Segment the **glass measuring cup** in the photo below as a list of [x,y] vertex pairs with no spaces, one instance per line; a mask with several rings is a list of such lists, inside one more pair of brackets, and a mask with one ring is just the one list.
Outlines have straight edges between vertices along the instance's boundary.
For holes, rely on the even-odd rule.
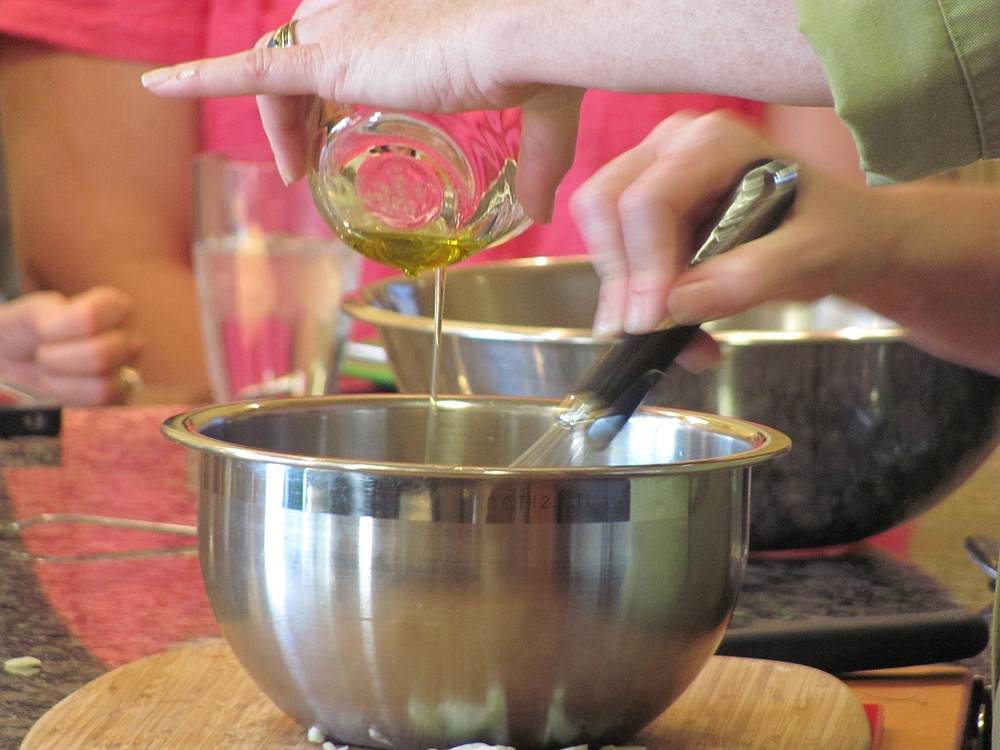
[[386,111],[368,107],[349,107],[330,102],[323,102],[309,180],[318,210],[343,241],[361,254],[414,276],[426,270],[446,267],[482,249],[503,242],[524,230],[530,223],[514,194],[513,186],[519,142],[520,112],[511,110],[442,115]]

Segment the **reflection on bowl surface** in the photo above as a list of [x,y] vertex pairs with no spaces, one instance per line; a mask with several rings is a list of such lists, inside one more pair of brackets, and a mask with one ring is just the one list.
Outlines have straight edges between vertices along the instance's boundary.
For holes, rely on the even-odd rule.
[[680,695],[714,652],[730,618],[745,569],[750,468],[787,451],[787,437],[757,425],[692,413],[644,408],[626,427],[612,465],[568,470],[502,468],[552,423],[555,404],[527,399],[450,399],[439,402],[434,419],[436,464],[423,463],[430,410],[427,398],[383,395],[285,400],[207,408],[173,418],[163,426],[167,436],[200,452],[200,551],[206,588],[223,632],[243,666],[275,703],[304,726],[316,726],[339,742],[379,747],[445,747],[475,741],[529,748],[559,748],[582,743],[625,743]]
[[[648,403],[725,415],[770,425],[791,436],[794,444],[790,455],[755,472],[751,520],[752,549],[807,548],[855,541],[890,528],[921,513],[940,500],[975,469],[995,446],[1000,412],[1000,380],[929,355],[905,343],[903,329],[869,311],[832,297],[813,303],[773,304],[708,325],[724,349],[720,367],[697,376],[673,367],[650,395]],[[483,263],[449,270],[445,299],[445,319],[439,393],[563,396],[606,348],[589,335],[597,298],[598,279],[585,257]],[[429,278],[383,280],[360,291],[344,306],[353,317],[376,324],[401,391],[427,392],[430,371],[433,288]]]

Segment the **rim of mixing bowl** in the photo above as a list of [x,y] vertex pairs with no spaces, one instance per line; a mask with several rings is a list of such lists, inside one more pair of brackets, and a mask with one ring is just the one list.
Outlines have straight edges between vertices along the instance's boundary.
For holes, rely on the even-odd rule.
[[[385,394],[366,394],[278,398],[213,405],[183,412],[166,419],[160,429],[167,438],[189,449],[239,460],[282,464],[300,467],[427,477],[485,477],[536,476],[609,477],[680,474],[748,467],[781,456],[791,449],[791,439],[778,430],[741,419],[683,410],[643,406],[637,413],[652,413],[708,427],[712,432],[746,442],[751,447],[730,455],[656,464],[568,467],[529,467],[463,466],[385,461],[370,461],[331,457],[320,457],[247,446],[204,435],[202,430],[226,420],[248,419],[271,412],[305,412],[341,407],[394,404],[401,408],[427,407],[427,395]],[[441,396],[436,401],[439,406],[455,408],[483,407],[550,408],[559,405],[557,400],[513,397]]]
[[[721,345],[740,346],[753,344],[837,341],[882,341],[903,340],[907,330],[892,321],[869,312],[878,325],[866,326],[845,326],[827,329],[787,330],[751,328],[743,329],[723,329],[710,322],[703,325]],[[442,322],[442,334],[474,339],[492,339],[516,342],[542,342],[576,344],[600,343],[589,328],[531,326],[471,321],[445,317]],[[412,284],[418,281],[402,275],[394,275],[364,286],[347,295],[342,302],[342,309],[353,318],[380,328],[429,334],[434,330],[434,317],[427,315],[413,315],[390,310],[372,303],[383,296],[379,293],[389,284]],[[536,267],[591,266],[590,258],[584,255],[554,256],[483,262],[450,268],[447,278],[478,273],[495,268],[515,269]],[[808,308],[817,303],[778,303],[778,305]],[[865,310],[861,306],[842,300],[843,306]]]
[[[434,331],[434,321],[432,316],[406,314],[375,305],[371,302],[379,296],[376,292],[391,284],[411,284],[417,281],[400,274],[385,278],[362,287],[346,295],[341,305],[344,312],[357,320],[380,327],[430,334]],[[470,338],[497,339],[532,342],[539,341],[555,341],[569,343],[587,343],[592,341],[592,333],[589,329],[565,327],[540,327],[493,323],[485,323],[449,318],[443,318],[442,323],[442,334],[460,334]],[[590,261],[584,256],[564,256],[560,257],[535,257],[504,261],[487,261],[465,266],[456,266],[448,269],[446,279],[494,268],[543,267],[577,264]]]

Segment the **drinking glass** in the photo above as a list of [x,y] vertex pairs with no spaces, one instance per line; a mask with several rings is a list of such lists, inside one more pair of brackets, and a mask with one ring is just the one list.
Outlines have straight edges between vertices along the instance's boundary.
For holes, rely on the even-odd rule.
[[194,177],[195,234],[193,257],[213,400],[228,401],[274,396],[317,395],[336,391],[342,351],[350,332],[350,319],[339,310],[343,294],[357,285],[361,259],[332,234],[318,215],[306,184],[284,186],[273,164],[231,161],[214,154],[197,158]]

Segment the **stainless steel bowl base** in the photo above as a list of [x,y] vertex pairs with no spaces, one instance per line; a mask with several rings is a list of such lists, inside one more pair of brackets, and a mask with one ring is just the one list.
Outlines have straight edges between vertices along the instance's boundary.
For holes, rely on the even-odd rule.
[[200,452],[199,539],[204,582],[223,633],[246,670],[276,704],[305,727],[315,726],[339,743],[392,748],[443,748],[474,741],[552,750],[582,743],[626,743],[680,694],[715,651],[730,618],[745,567],[750,469],[787,451],[787,437],[758,425],[685,412],[644,409],[628,424],[607,467],[509,470],[504,466],[552,422],[557,404],[523,399],[455,399],[439,402],[435,425],[438,462],[423,463],[429,402],[421,396],[343,396],[212,407],[178,416],[163,426],[168,437]]
[[[647,403],[730,416],[772,426],[793,438],[793,450],[784,460],[763,466],[756,472],[751,517],[751,547],[760,551],[845,544],[882,532],[927,510],[972,473],[995,447],[1000,423],[1000,379],[937,358],[908,345],[903,329],[869,311],[832,297],[816,303],[769,304],[740,316],[707,324],[723,348],[721,366],[696,376],[674,366],[650,395]],[[567,257],[471,264],[448,270],[439,393],[563,397],[607,347],[590,336],[599,280],[587,258]],[[430,279],[395,278],[366,287],[344,305],[353,317],[376,325],[401,392],[427,392],[430,371],[433,289]]]

